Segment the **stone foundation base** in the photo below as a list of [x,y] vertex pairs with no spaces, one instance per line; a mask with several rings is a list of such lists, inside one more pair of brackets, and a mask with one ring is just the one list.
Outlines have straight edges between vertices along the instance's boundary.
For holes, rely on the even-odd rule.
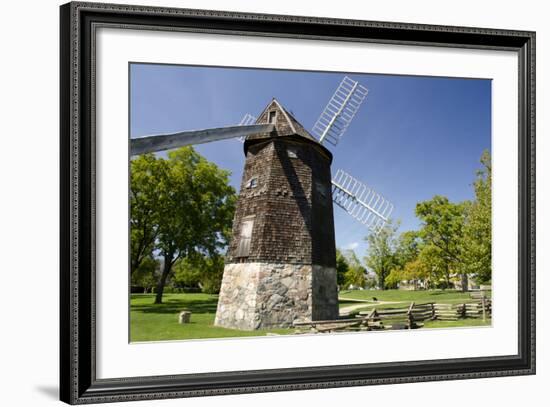
[[319,320],[336,319],[338,315],[338,306],[336,272],[335,268],[314,265],[279,264],[266,263],[240,263],[225,265],[215,321],[216,326],[245,330],[252,330],[264,328],[291,327],[295,320]]

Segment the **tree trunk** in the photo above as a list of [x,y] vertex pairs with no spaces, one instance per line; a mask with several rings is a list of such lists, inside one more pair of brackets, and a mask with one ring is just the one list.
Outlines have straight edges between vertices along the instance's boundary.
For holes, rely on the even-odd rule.
[[164,255],[164,264],[162,274],[157,284],[156,295],[154,304],[162,304],[162,298],[165,285],[168,276],[171,270],[172,264],[172,256]]
[[137,260],[132,257],[131,262],[131,263],[130,267],[131,277],[137,269],[138,265],[138,264]]
[[383,290],[389,289],[385,282],[386,277],[389,275],[390,271],[386,270],[382,272],[383,277],[380,285],[380,289]]
[[130,266],[131,275],[135,274],[134,273],[139,267],[142,260],[142,251],[143,251],[142,247],[142,242],[140,242],[139,247],[136,251],[135,253],[131,252],[131,268]]
[[467,292],[468,290],[468,277],[466,273],[463,273],[461,277],[462,281],[462,292]]

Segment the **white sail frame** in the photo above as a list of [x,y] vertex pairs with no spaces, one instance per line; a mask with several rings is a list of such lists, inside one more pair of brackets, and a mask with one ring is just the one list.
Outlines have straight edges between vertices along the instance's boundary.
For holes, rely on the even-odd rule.
[[335,146],[339,141],[349,126],[368,93],[368,89],[362,85],[347,76],[345,76],[316,122],[312,129],[312,133],[316,136],[321,144],[326,141]]
[[[246,113],[241,120],[239,124],[239,126],[247,126],[255,124],[257,120],[257,118],[252,115],[248,113]],[[246,136],[241,136],[243,137],[238,137],[237,140],[243,143],[245,142]]]
[[377,233],[382,229],[389,220],[394,207],[393,204],[371,188],[342,170],[338,170],[332,181],[333,189],[332,194],[333,202],[343,209],[354,218],[369,228],[372,232]]

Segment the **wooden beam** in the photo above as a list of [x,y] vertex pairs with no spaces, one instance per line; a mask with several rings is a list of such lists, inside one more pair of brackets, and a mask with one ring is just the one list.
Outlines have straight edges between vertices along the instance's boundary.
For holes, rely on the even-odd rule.
[[199,130],[157,135],[134,138],[130,140],[131,148],[131,156],[167,150],[189,145],[206,143],[225,139],[241,137],[246,137],[250,135],[261,133],[268,133],[274,130],[274,124],[257,124],[259,125],[240,126],[236,126]]

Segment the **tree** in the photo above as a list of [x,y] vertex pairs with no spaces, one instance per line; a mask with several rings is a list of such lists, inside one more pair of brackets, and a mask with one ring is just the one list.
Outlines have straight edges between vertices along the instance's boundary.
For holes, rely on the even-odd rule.
[[422,223],[420,231],[408,231],[395,238],[396,227],[388,225],[378,234],[368,236],[369,247],[366,259],[367,266],[375,272],[378,277],[380,288],[396,287],[401,281],[412,281],[425,280],[444,288],[451,287],[451,280],[454,275],[461,275],[463,292],[468,289],[468,275],[474,275],[478,283],[489,283],[491,279],[491,160],[489,151],[484,151],[480,160],[482,167],[477,173],[474,183],[475,200],[456,203],[450,202],[448,197],[437,195],[430,200],[417,203],[415,213]]
[[[214,164],[209,162],[191,147],[184,147],[168,153],[168,159],[158,158],[152,155],[144,155],[132,161],[131,191],[132,213],[131,211],[132,256],[137,264],[153,252],[163,259],[161,272],[157,282],[155,303],[161,303],[165,285],[177,259],[198,255],[207,256],[212,259],[212,267],[219,275],[220,253],[226,246],[230,235],[236,197],[235,190],[228,183],[229,172],[220,169]],[[209,281],[210,286],[215,286],[214,281]]]
[[384,282],[387,288],[396,288],[402,280],[403,281],[408,280],[404,269],[408,263],[415,261],[417,259],[423,243],[417,231],[410,230],[412,231],[407,231],[400,234],[396,241],[394,257],[394,265],[389,274],[385,278]]
[[[204,261],[201,255],[195,256],[185,257],[177,260],[173,265],[174,283],[177,287],[193,288],[200,289],[200,283],[203,265],[202,264]],[[196,257],[201,259],[201,261],[197,261]]]
[[390,289],[392,289],[397,288],[399,283],[404,280],[405,280],[403,270],[400,268],[395,268],[391,270],[391,271],[385,278],[384,282],[386,287]]
[[392,221],[389,221],[379,232],[370,234],[366,239],[369,244],[367,255],[365,258],[365,264],[377,275],[380,290],[386,288],[385,280],[388,275],[397,265],[396,251],[397,243],[396,233],[398,225],[394,225]]
[[200,287],[202,292],[210,294],[216,294],[220,292],[223,275],[224,267],[224,259],[222,255],[216,253],[208,258],[207,257],[205,263],[205,267],[201,275]]
[[351,285],[358,287],[364,287],[366,283],[365,272],[366,274],[366,269],[361,263],[354,251],[350,249],[345,252],[344,256],[346,259],[348,265],[348,269],[344,275],[345,286],[349,287]]
[[424,261],[424,258],[419,256],[418,258],[407,263],[404,267],[403,271],[403,275],[404,279],[409,281],[413,281],[415,285],[415,288],[418,288],[418,281],[425,281],[429,279],[431,274],[431,269],[429,264]]
[[402,268],[398,267],[394,268],[388,275],[385,280],[385,286],[395,288],[403,281],[412,282],[417,290],[419,281],[427,281],[430,277],[431,274],[430,265],[425,262],[423,258],[419,256],[406,263]]
[[163,269],[157,285],[155,303],[162,303],[162,297],[165,284],[175,262],[180,258],[193,256],[197,254],[215,256],[218,251],[226,247],[230,234],[236,199],[235,189],[228,182],[229,172],[221,169],[201,156],[191,147],[183,147],[169,153],[166,167],[158,184],[159,201],[158,205],[159,219],[157,247],[164,260]]
[[161,174],[163,163],[152,154],[145,154],[131,160],[130,183],[130,270],[132,276],[138,270],[144,261],[152,256],[156,239],[158,232],[158,200],[157,183]]
[[449,265],[445,256],[437,246],[430,244],[425,244],[419,254],[418,258],[426,267],[428,271],[428,277],[431,286],[434,286],[440,288],[449,288],[452,286],[451,281],[451,274],[454,269]]
[[463,255],[463,262],[466,272],[474,274],[478,283],[491,283],[491,263],[492,259],[491,254],[491,209],[492,205],[491,196],[492,173],[490,153],[486,150],[482,154],[480,161],[482,168],[477,171],[476,178],[474,184],[475,200],[467,207],[466,214],[466,222],[464,230]]
[[145,293],[151,292],[157,280],[156,276],[156,272],[160,263],[153,256],[149,256],[144,258],[141,262],[139,266],[131,275],[131,284],[134,286],[143,287]]
[[421,202],[416,205],[416,214],[423,222],[420,235],[429,248],[427,254],[432,264],[443,268],[443,272],[446,277],[447,283],[449,283],[451,273],[456,272],[461,272],[462,276],[462,290],[467,291],[467,273],[461,269],[462,243],[465,218],[465,209],[467,205],[463,203],[456,204],[449,201],[447,197],[437,195],[428,201]]
[[401,233],[397,241],[396,252],[395,251],[396,260],[397,264],[402,268],[408,263],[415,260],[418,256],[423,246],[423,242],[418,231],[412,230]]
[[173,265],[174,273],[174,283],[181,286],[188,287],[193,287],[200,288],[202,292],[213,294],[219,292],[223,275],[224,263],[223,256],[215,252],[212,256],[196,253],[188,257],[180,259]]
[[336,263],[337,283],[338,287],[342,289],[346,287],[346,279],[345,275],[349,269],[349,265],[346,258],[338,248],[336,250]]
[[373,273],[369,273],[368,270],[365,274],[365,278],[364,287],[368,289],[372,289],[377,287],[378,285],[377,278],[375,274]]

